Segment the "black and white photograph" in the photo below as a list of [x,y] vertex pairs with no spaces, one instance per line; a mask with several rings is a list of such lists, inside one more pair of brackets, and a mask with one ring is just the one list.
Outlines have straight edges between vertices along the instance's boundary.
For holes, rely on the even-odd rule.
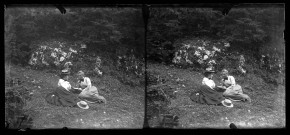
[[95,130],[112,129],[137,129],[143,131],[163,129],[216,129],[251,129],[286,128],[285,91],[285,3],[201,3],[179,4],[144,4],[95,4],[89,5],[67,4],[26,4],[4,5],[5,113],[5,129],[14,129],[22,131],[44,129],[91,129]]
[[143,128],[145,107],[145,60],[144,55],[145,49],[145,28],[141,8],[135,7],[86,6],[70,5],[4,5],[5,49],[5,125],[6,129],[60,129],[64,128],[73,129],[139,129]]
[[284,39],[285,21],[285,10],[283,4],[244,4],[192,4],[196,6],[177,7],[171,6],[166,7],[152,5],[149,9],[148,27],[146,37],[146,72],[147,76],[146,119],[150,128],[177,128],[188,129],[207,128],[220,129],[285,128],[285,43]]

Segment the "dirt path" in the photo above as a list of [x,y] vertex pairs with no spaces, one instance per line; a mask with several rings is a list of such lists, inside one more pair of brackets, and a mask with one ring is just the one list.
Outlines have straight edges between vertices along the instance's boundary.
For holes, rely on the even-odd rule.
[[106,98],[108,102],[107,104],[89,104],[90,108],[88,110],[84,110],[79,108],[61,107],[51,105],[47,103],[43,97],[48,93],[52,92],[56,86],[59,78],[57,75],[50,73],[46,73],[38,71],[28,69],[20,67],[12,67],[11,70],[16,76],[21,78],[34,86],[29,88],[32,89],[33,93],[32,100],[27,102],[25,108],[28,110],[33,110],[33,128],[60,128],[64,127],[73,128],[143,128],[144,112],[144,88],[136,87],[132,87],[121,84],[118,80],[111,76],[105,76],[102,78],[92,78],[92,81],[99,82],[92,85],[101,84],[105,87],[106,91],[100,91],[100,94]]
[[272,90],[273,91],[270,95],[269,93],[266,94],[262,92],[256,95],[252,92],[246,93],[254,100],[250,103],[238,102],[234,102],[234,108],[228,108],[221,106],[213,106],[203,105],[192,102],[189,98],[190,93],[196,90],[199,85],[201,85],[201,81],[203,77],[202,74],[184,69],[179,69],[172,67],[158,64],[148,64],[148,71],[152,71],[159,75],[167,80],[165,84],[175,89],[176,99],[171,99],[171,103],[168,107],[168,110],[175,115],[179,116],[179,126],[175,128],[202,128],[206,127],[213,128],[230,128],[227,126],[231,123],[235,123],[239,128],[254,128],[281,127],[285,127],[285,89],[283,86],[279,86],[278,89]]

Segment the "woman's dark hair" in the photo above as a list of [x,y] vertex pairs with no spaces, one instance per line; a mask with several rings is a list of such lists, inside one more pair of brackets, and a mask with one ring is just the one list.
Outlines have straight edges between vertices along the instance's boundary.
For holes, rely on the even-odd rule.
[[205,71],[204,76],[208,78],[209,76],[210,75],[214,73],[210,72],[206,72]]
[[63,79],[67,76],[69,75],[67,74],[60,74],[60,78]]

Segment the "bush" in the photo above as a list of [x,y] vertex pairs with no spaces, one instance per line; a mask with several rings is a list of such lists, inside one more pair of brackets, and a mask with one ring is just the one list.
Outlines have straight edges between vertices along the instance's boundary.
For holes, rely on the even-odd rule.
[[[227,47],[229,47],[229,43],[223,40],[214,40],[203,38],[193,38],[191,39],[182,39],[174,43],[175,48],[175,56],[172,61],[173,63],[177,65],[195,67],[197,66],[204,69],[208,67],[211,67],[216,66],[219,55],[221,55],[225,53]],[[222,64],[224,63],[219,63]],[[221,65],[224,66],[226,65]]]
[[[11,128],[15,129],[22,128],[31,128],[32,124],[32,118],[31,118],[29,113],[26,112],[28,111],[23,109],[23,108],[26,104],[26,100],[27,101],[31,99],[30,95],[30,91],[21,85],[21,80],[19,81],[18,79],[15,81],[16,78],[10,78],[6,80],[6,83],[10,83],[8,86],[8,87],[5,88],[5,124],[6,128]],[[9,82],[17,82],[15,83],[11,83]]]

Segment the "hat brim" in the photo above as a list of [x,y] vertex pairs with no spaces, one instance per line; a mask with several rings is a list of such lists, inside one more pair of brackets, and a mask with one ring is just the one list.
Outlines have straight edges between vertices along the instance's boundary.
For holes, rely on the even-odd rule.
[[223,102],[225,101],[222,101],[222,104],[226,107],[232,108],[233,106],[232,102],[231,105],[227,105]]
[[82,103],[80,102],[77,103],[78,107],[79,107],[83,109],[89,109],[89,106],[88,105],[84,105],[86,106],[84,107],[80,105]]
[[236,99],[228,98],[229,100],[237,102],[244,101],[241,99]]
[[216,71],[205,71],[205,73],[216,73]]
[[67,72],[69,73],[60,73],[63,75],[69,75],[71,73]]

